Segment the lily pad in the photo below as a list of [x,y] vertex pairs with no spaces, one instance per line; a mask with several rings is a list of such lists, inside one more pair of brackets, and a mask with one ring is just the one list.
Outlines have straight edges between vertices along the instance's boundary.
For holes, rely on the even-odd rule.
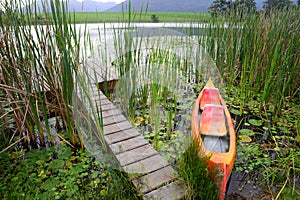
[[243,143],[248,143],[252,141],[252,139],[247,135],[239,135],[239,141]]
[[240,136],[243,135],[251,136],[256,134],[251,130],[249,129],[241,129],[239,132]]
[[230,112],[235,115],[240,115],[240,111],[235,109],[231,109]]
[[250,118],[249,123],[255,126],[262,126],[262,121],[261,120],[251,119]]

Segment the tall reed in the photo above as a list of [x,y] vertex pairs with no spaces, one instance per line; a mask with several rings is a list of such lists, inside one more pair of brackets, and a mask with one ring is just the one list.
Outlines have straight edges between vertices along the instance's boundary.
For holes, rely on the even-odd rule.
[[205,43],[206,48],[212,56],[216,60],[216,64],[230,88],[233,85],[241,87],[240,94],[235,96],[240,100],[243,107],[245,100],[250,98],[253,94],[261,93],[263,101],[261,106],[274,104],[273,112],[276,116],[280,115],[281,111],[286,101],[299,96],[299,84],[300,80],[298,75],[300,74],[299,61],[300,54],[299,49],[300,43],[300,35],[298,34],[300,25],[299,18],[300,17],[299,10],[290,9],[283,11],[274,11],[267,15],[264,13],[251,13],[244,15],[242,19],[238,16],[233,15],[222,20],[218,21],[212,21],[212,24],[205,30],[206,38]]
[[1,47],[0,52],[1,66],[1,83],[0,87],[1,95],[7,97],[1,99],[1,111],[5,113],[2,115],[1,120],[6,123],[5,127],[10,127],[12,122],[7,119],[8,116],[14,118],[15,128],[13,134],[4,133],[11,139],[17,134],[34,146],[43,146],[56,143],[48,121],[48,118],[55,116],[59,127],[61,122],[64,129],[67,135],[59,137],[65,137],[73,146],[79,145],[83,148],[83,143],[76,128],[74,118],[73,94],[75,91],[75,77],[83,74],[78,72],[82,61],[81,42],[82,38],[87,42],[87,36],[86,31],[82,37],[75,25],[71,23],[73,14],[67,12],[67,3],[56,0],[52,0],[48,3],[43,2],[41,7],[34,1],[29,0],[24,2],[27,6],[22,8],[20,2],[16,0],[14,1],[5,1],[5,14],[0,16]]

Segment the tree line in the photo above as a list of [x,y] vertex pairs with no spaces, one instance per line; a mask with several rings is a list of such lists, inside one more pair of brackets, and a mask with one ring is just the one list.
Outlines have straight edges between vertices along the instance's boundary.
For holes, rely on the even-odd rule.
[[[210,7],[209,6],[209,11],[212,16],[216,17],[220,15],[223,15],[235,13],[242,13],[257,12],[256,3],[254,0],[234,0],[236,1],[228,0],[214,0]],[[295,6],[291,0],[265,0],[263,4],[263,11],[264,9],[267,13],[269,12],[273,9],[282,10],[282,9],[291,7]],[[296,5],[300,6],[300,0],[298,0]]]

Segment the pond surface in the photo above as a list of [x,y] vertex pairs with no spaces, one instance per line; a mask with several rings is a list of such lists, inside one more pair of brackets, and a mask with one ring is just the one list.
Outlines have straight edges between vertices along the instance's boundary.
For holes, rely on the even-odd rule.
[[[187,33],[196,35],[200,33],[199,31],[197,32],[198,31],[193,32],[192,30],[201,29],[203,29],[208,26],[208,24],[186,23],[130,23],[130,27],[139,28],[149,29],[154,28],[161,28],[168,29],[179,32],[185,34]],[[128,24],[126,23],[106,23],[108,24],[100,23],[90,23],[86,25],[87,29],[90,31],[91,37],[97,37],[99,34],[99,29],[101,33],[101,36],[112,37],[113,37],[115,28],[116,29],[123,29],[128,28]],[[85,24],[76,24],[78,31],[79,29],[84,30]],[[191,29],[191,32],[187,31]]]

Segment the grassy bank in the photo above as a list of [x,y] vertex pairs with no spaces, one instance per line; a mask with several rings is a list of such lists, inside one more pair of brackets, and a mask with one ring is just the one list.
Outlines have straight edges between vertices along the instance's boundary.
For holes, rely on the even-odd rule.
[[[130,21],[133,22],[140,22],[149,23],[154,22],[152,18],[151,19],[152,15],[156,16],[158,21],[157,22],[167,23],[168,22],[172,23],[177,22],[185,22],[190,23],[188,22],[203,23],[208,22],[210,18],[210,14],[198,13],[194,13],[188,12],[184,13],[178,12],[148,12],[146,13],[137,13],[132,16],[131,17]],[[103,23],[124,22],[128,22],[129,20],[129,16],[127,12],[121,13],[123,12],[78,12],[74,14],[74,22],[77,23]]]

